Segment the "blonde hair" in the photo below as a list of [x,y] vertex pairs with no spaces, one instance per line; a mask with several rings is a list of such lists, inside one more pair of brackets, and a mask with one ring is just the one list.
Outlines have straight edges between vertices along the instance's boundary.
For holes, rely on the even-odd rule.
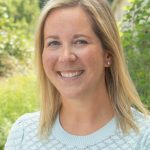
[[110,67],[106,69],[105,78],[107,89],[113,105],[118,121],[119,127],[122,129],[123,133],[126,133],[133,129],[138,132],[138,127],[134,121],[132,113],[131,107],[135,107],[140,111],[145,114],[149,113],[143,105],[141,101],[134,85],[130,78],[122,49],[117,27],[116,22],[108,4],[105,0],[49,0],[43,9],[40,16],[38,26],[36,33],[35,47],[36,59],[38,74],[39,87],[41,98],[41,105],[40,122],[39,131],[40,135],[46,137],[49,133],[52,127],[61,106],[60,95],[58,91],[47,77],[44,71],[42,61],[42,54],[44,46],[43,43],[44,42],[43,35],[43,30],[45,21],[48,15],[55,9],[63,8],[68,7],[75,7],[77,6],[82,8],[88,15],[91,20],[92,24],[93,30],[98,37],[99,37],[103,44],[104,50],[106,50],[111,54],[112,58],[112,63]]

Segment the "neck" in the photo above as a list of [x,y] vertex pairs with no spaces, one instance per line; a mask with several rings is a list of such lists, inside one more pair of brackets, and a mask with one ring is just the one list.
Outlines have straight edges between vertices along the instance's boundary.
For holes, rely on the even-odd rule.
[[89,95],[86,99],[71,100],[63,99],[62,102],[62,108],[60,112],[60,121],[64,129],[74,134],[82,135],[91,133],[99,128],[103,127],[107,122],[111,120],[114,114],[114,113],[110,99],[107,93],[107,92],[102,91],[97,97],[97,95],[93,96],[92,94],[91,98]]

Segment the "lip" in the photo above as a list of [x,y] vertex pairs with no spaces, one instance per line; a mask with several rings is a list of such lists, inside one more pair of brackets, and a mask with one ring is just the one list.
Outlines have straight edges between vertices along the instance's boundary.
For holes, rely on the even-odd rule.
[[58,74],[60,78],[67,79],[75,79],[80,77],[84,72],[84,70],[68,70],[64,71],[57,71],[57,75]]

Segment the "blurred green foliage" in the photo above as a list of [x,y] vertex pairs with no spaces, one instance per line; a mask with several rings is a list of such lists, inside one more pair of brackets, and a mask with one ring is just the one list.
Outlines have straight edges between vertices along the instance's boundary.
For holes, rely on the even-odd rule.
[[8,79],[5,79],[5,81],[0,81],[0,150],[3,150],[4,144],[5,144],[8,133],[12,125],[19,116],[27,112],[37,111],[35,110],[38,108],[37,103],[38,105],[37,98],[36,83],[34,75],[31,74],[27,76],[23,75],[17,75]]
[[23,1],[25,0],[6,0],[4,1],[0,0],[0,76],[3,76],[8,74],[15,70],[20,65],[27,64],[31,57],[33,49],[31,45],[33,45],[33,37],[34,33],[35,21],[38,15],[39,11],[39,4],[37,0]]
[[39,0],[39,6],[41,10],[47,2],[49,0]]
[[109,0],[107,1],[111,4],[114,0]]
[[[27,0],[29,1],[21,0],[0,0],[0,76],[3,76],[15,70],[20,67],[24,70],[22,67],[25,63],[25,67],[28,63],[31,67],[31,61],[28,62],[28,60],[32,60],[33,40],[35,21],[38,15],[40,6],[41,8],[46,0]],[[150,108],[150,67],[150,18],[150,0],[130,0],[131,4],[126,7],[126,13],[122,22],[122,39],[123,45],[126,55],[127,63],[128,61],[129,70],[139,92],[141,97],[145,104]],[[3,150],[4,144],[10,128],[16,119],[21,115],[27,112],[35,111],[38,108],[36,100],[37,100],[36,83],[33,73],[31,73],[27,76],[23,75],[18,75],[5,79],[4,81],[0,80],[0,145],[0,150]]]
[[[33,48],[34,44],[33,41],[34,33],[36,22],[39,12],[39,1],[35,0],[26,0],[28,1],[20,0],[0,0],[0,109],[0,150],[3,150],[4,144],[6,142],[6,138],[9,130],[15,120],[23,113],[33,111],[37,108],[36,103],[36,95],[35,78],[33,75],[25,76],[27,68],[27,71],[32,68],[33,61],[32,57],[33,53]],[[17,72],[22,73],[22,76],[16,76],[8,78],[8,79],[3,77],[9,76]]]
[[150,110],[150,1],[148,0],[142,1],[144,0],[130,0],[130,4],[126,8],[126,13],[122,22],[122,30],[123,34],[122,37],[123,45],[126,55],[130,73],[133,80],[138,90],[143,101],[148,107]]

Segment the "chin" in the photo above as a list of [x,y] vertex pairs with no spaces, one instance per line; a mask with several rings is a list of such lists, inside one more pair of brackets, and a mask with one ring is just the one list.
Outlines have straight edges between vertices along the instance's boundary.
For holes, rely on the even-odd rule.
[[77,92],[74,91],[70,92],[64,92],[60,95],[64,98],[62,99],[74,100],[81,99],[83,95],[83,94],[80,93],[82,92]]

